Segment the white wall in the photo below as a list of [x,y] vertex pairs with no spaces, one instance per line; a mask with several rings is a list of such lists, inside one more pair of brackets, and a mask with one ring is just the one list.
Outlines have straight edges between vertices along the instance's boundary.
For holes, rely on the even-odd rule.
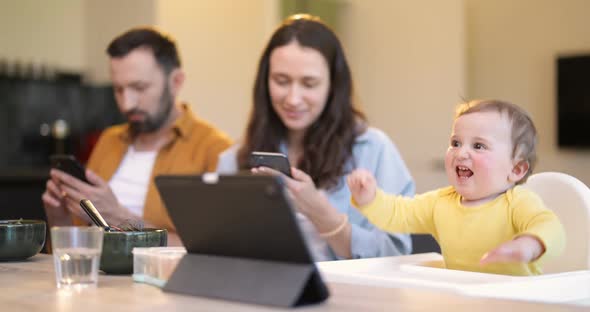
[[0,0],[0,57],[12,62],[17,61],[25,63],[42,63],[61,70],[83,72],[90,81],[104,83],[109,82],[108,64],[105,50],[107,45],[114,36],[133,26],[155,24],[155,0],[99,0],[53,0],[49,1],[29,0]]
[[348,7],[344,41],[353,72],[359,96],[371,124],[387,132],[397,145],[417,182],[417,188],[420,192],[448,184],[441,164],[448,142],[454,107],[465,94],[465,63],[464,4],[462,0],[426,0],[404,1],[372,0],[350,0]]
[[157,26],[173,34],[178,41],[184,70],[187,74],[187,79],[180,97],[190,102],[198,115],[217,125],[236,140],[242,135],[252,102],[252,88],[257,64],[268,35],[276,20],[276,1],[256,0],[241,1],[227,0],[205,1],[177,0],[158,0],[157,5]]
[[86,34],[83,25],[85,2],[77,0],[52,0],[49,6],[37,0],[0,0],[0,58],[5,58],[10,62],[41,63],[64,70],[78,71],[86,66],[83,41]]
[[[427,0],[405,1],[371,0],[347,0],[341,2],[345,14],[341,21],[341,35],[354,73],[359,96],[372,124],[386,131],[397,144],[417,181],[419,190],[425,190],[447,183],[441,170],[433,170],[433,162],[440,160],[446,147],[452,109],[464,92],[464,19],[463,0]],[[77,57],[63,56],[68,61],[76,60],[76,67],[85,71],[89,80],[100,83],[108,82],[109,78],[105,47],[114,36],[133,26],[153,23],[177,39],[187,77],[186,84],[179,97],[190,102],[199,115],[217,125],[237,140],[242,135],[251,105],[251,91],[258,59],[268,38],[278,23],[278,0],[253,0],[245,1],[223,0],[214,1],[168,0],[110,0],[92,1],[61,0],[50,5],[30,0],[21,3],[28,3],[30,17],[24,25],[34,24],[35,14],[41,15],[52,25],[76,15],[75,20],[63,29],[78,29],[75,39],[60,35],[60,30],[49,27],[40,29],[39,37],[54,37],[53,41],[43,43],[34,51],[44,56],[47,49],[67,44],[76,46]],[[23,34],[29,35],[30,30],[19,30],[19,35],[11,39],[23,44]],[[4,29],[14,28],[19,24],[11,20]],[[11,10],[23,10],[17,6]]]
[[[560,150],[556,147],[555,84],[554,58],[556,54],[590,50],[590,20],[586,16],[590,9],[590,0],[495,0],[491,1],[475,0],[343,0],[342,38],[353,72],[359,97],[371,123],[387,132],[398,146],[417,181],[419,192],[447,183],[440,166],[447,143],[454,107],[461,98],[494,97],[513,101],[531,111],[540,132],[540,170],[555,170],[571,173],[590,185],[590,151]],[[85,70],[92,81],[108,82],[107,58],[104,51],[108,42],[117,34],[135,25],[154,24],[177,37],[188,78],[181,97],[191,102],[198,114],[214,123],[237,139],[242,133],[251,103],[251,90],[257,61],[265,43],[278,21],[278,0],[218,1],[194,0],[58,0],[46,1],[24,0],[0,0],[0,57],[25,61],[44,61],[69,70]]]
[[[419,190],[447,184],[442,170],[432,170],[433,163],[442,158],[447,145],[453,107],[464,94],[464,19],[463,0],[441,2],[437,0],[397,1],[356,0],[344,2],[347,14],[342,32],[348,34],[343,40],[355,75],[359,93],[372,124],[388,132],[398,145],[418,183]],[[248,1],[221,0],[217,1],[173,1],[159,0],[157,6],[157,24],[177,38],[182,52],[183,66],[188,74],[187,82],[180,97],[189,100],[199,114],[225,130],[234,138],[240,138],[251,106],[251,90],[258,59],[268,37],[278,22],[275,16],[277,2],[264,0]]]
[[106,48],[113,38],[132,27],[155,24],[156,18],[156,13],[155,0],[84,0],[86,6],[83,15],[83,28],[87,30],[84,35],[85,71],[88,80],[97,83],[108,83],[110,78]]
[[[590,49],[590,20],[588,16],[590,9],[590,0],[517,0],[495,0],[493,1],[467,1],[468,32],[467,41],[469,48],[468,58],[469,76],[469,96],[475,98],[499,98],[512,101],[526,108],[531,114],[536,124],[540,138],[539,154],[540,160],[538,171],[561,171],[574,175],[590,186],[590,150],[566,150],[558,149],[556,135],[556,120],[555,57],[559,54],[583,51],[587,53]],[[582,133],[585,137],[590,134]]]

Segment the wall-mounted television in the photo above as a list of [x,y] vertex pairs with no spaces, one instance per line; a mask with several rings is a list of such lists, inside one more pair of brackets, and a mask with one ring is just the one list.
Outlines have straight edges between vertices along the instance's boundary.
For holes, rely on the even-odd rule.
[[557,85],[558,139],[558,146],[566,148],[581,148],[590,149],[590,54],[583,55],[563,56],[557,58]]

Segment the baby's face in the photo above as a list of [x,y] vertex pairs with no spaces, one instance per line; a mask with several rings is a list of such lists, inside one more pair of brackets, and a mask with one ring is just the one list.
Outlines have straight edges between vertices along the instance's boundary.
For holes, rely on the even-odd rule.
[[463,198],[463,203],[478,202],[482,203],[492,199],[515,184],[509,178],[515,164],[512,158],[511,126],[507,117],[495,111],[470,113],[461,116],[455,120],[453,127],[448,150],[445,159],[445,167],[449,181]]

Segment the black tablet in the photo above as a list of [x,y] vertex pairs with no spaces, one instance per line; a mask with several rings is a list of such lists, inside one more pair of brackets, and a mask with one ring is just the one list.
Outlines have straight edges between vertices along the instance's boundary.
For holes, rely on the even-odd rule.
[[162,175],[155,178],[157,188],[180,237],[188,252],[164,289],[170,291],[266,304],[289,306],[322,301],[328,297],[328,291],[322,281],[298,225],[293,207],[287,198],[280,177],[246,175],[220,176],[216,174],[206,174],[201,176]]

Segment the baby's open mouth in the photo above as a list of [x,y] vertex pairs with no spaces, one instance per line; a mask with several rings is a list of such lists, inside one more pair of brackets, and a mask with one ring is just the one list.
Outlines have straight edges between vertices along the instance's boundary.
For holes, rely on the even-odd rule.
[[461,178],[468,178],[472,176],[473,174],[473,173],[469,168],[462,166],[457,166],[456,169],[457,175]]

